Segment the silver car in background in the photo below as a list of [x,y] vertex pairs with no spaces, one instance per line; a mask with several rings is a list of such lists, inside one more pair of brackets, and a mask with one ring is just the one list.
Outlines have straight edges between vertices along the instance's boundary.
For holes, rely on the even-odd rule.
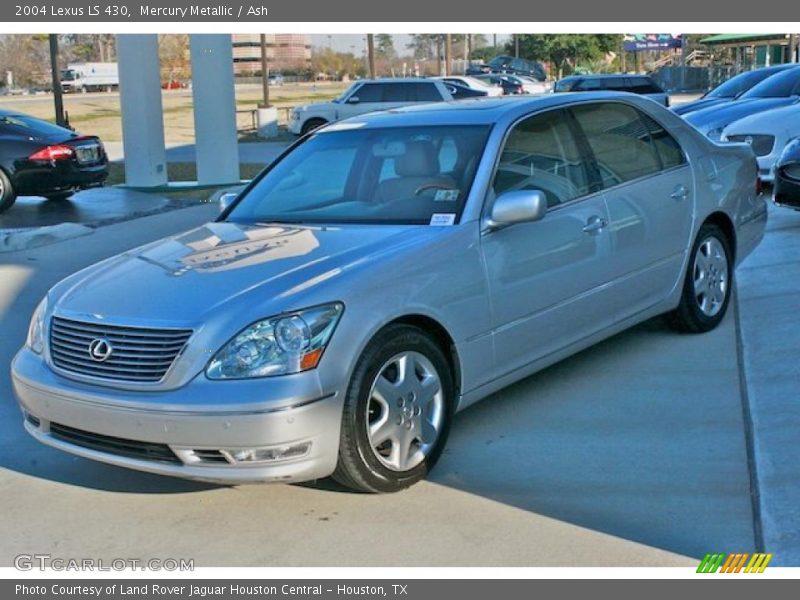
[[567,93],[531,98],[469,100],[369,114],[331,125],[301,139],[248,186],[214,223],[113,257],[72,275],[52,288],[34,313],[26,343],[12,362],[13,383],[29,433],[42,442],[83,457],[149,472],[224,483],[302,481],[331,476],[349,488],[374,492],[397,491],[422,479],[441,455],[454,413],[528,375],[639,322],[667,312],[679,331],[706,332],[721,322],[730,301],[734,267],[760,242],[766,222],[766,202],[756,194],[756,162],[746,144],[716,145],[677,116],[648,99],[621,93]]

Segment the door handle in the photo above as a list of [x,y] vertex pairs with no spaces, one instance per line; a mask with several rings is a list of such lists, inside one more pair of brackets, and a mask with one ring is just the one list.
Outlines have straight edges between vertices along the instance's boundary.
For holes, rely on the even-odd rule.
[[585,233],[594,233],[600,231],[608,225],[608,221],[605,219],[595,215],[589,218],[586,224],[581,230]]
[[684,200],[688,196],[689,192],[688,188],[680,183],[673,191],[670,195],[671,198],[677,200]]

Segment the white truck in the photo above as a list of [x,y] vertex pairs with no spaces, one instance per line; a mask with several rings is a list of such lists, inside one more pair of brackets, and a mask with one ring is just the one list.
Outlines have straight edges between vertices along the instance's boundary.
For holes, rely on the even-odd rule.
[[82,63],[69,64],[67,69],[61,71],[60,83],[64,93],[99,91],[110,91],[118,89],[119,83],[118,67],[117,63],[107,62],[88,62]]

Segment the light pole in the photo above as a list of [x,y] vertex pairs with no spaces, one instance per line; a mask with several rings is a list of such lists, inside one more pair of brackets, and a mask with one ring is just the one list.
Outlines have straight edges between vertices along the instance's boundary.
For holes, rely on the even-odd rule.
[[51,80],[53,91],[56,123],[61,126],[68,126],[64,113],[62,90],[60,80],[60,73],[58,57],[58,40],[56,34],[50,34],[49,37],[50,62],[51,66]]
[[266,34],[260,34],[261,52],[261,65],[262,87],[262,95],[263,97],[262,108],[270,108],[269,93],[269,66],[268,59]]

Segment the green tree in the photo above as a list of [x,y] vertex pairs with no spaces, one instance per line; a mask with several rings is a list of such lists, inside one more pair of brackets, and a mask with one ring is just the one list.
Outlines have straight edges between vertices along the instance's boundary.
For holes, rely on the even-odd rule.
[[[548,61],[557,72],[558,78],[573,71],[580,63],[593,61],[598,59],[610,52],[619,50],[622,35],[614,34],[518,34],[520,56],[532,60]],[[515,42],[512,40],[506,44],[506,52],[513,55],[515,50]]]
[[376,55],[381,58],[390,59],[396,57],[396,52],[392,35],[390,34],[376,34],[375,41]]

